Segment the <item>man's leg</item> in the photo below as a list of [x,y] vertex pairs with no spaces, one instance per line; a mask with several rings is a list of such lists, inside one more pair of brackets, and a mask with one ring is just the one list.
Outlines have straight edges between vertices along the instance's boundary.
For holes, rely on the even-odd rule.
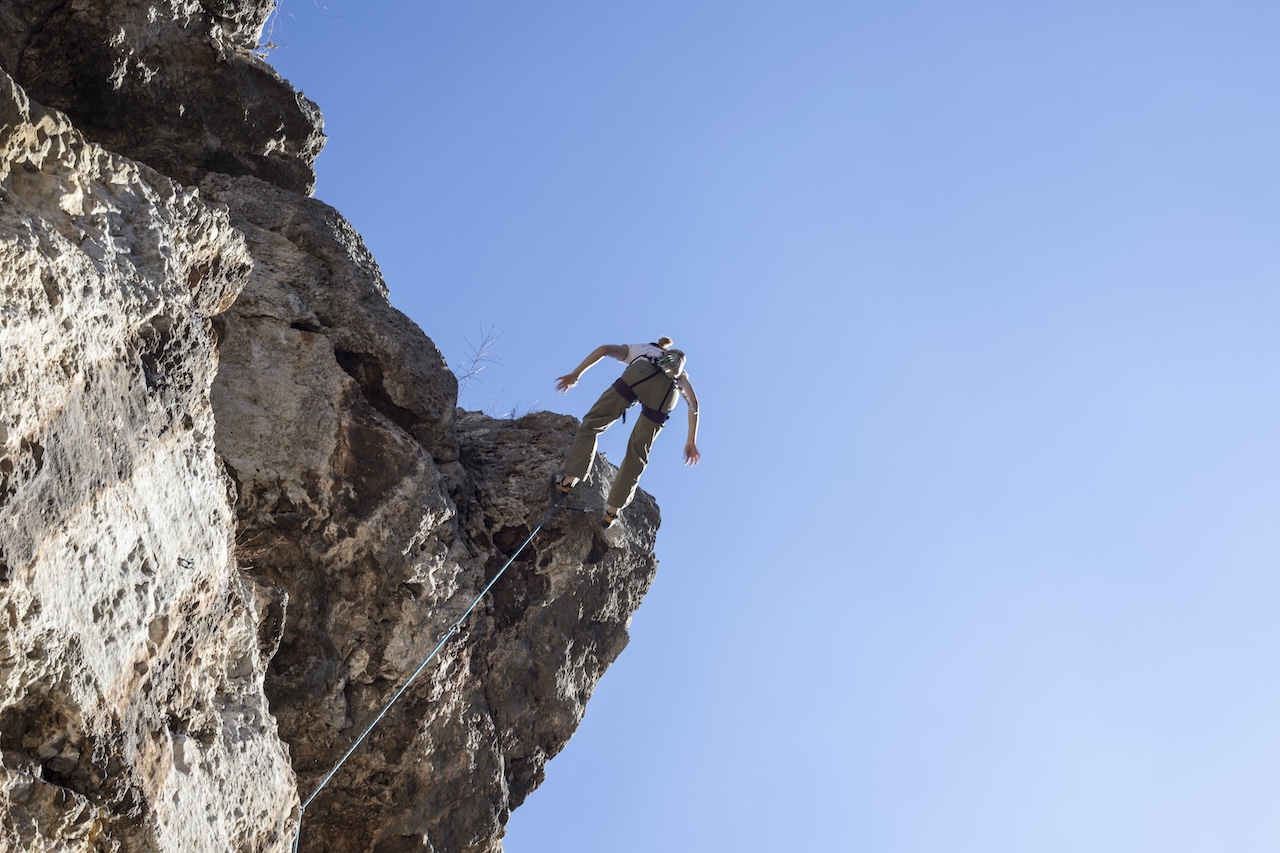
[[636,424],[632,431],[624,458],[608,498],[608,505],[616,509],[621,509],[627,506],[634,497],[640,477],[646,467],[652,445],[662,426],[641,415],[636,418]]
[[600,397],[584,418],[577,432],[564,469],[564,476],[574,481],[584,478],[589,471],[595,453],[598,436],[623,414],[627,407],[627,403],[611,386]]

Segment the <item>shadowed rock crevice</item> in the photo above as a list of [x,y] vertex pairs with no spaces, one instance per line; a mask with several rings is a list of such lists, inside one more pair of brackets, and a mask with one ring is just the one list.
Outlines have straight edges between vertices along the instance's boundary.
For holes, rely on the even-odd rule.
[[173,0],[162,10],[153,4],[116,0],[87,3],[6,1],[0,7],[11,23],[0,28],[0,54],[7,68],[34,99],[67,113],[89,138],[191,185],[204,174],[254,175],[299,192],[309,193],[314,185],[313,162],[324,144],[320,111],[251,52],[272,5],[267,2],[204,2]]
[[[5,67],[19,69],[25,65],[27,50],[44,32],[53,18],[64,12],[72,0],[52,0],[41,4],[21,4],[31,8],[32,18],[19,39],[15,40],[17,45],[16,56],[10,59],[10,55],[13,51],[12,45],[8,45],[5,54]],[[6,3],[0,6],[0,10],[12,12],[11,8],[20,4]]]
[[[388,393],[384,384],[382,364],[370,356],[360,353],[337,350],[334,355],[340,367],[357,382],[364,397],[372,406],[392,423],[398,426],[411,436],[421,424],[419,418],[410,410],[396,404]],[[294,324],[294,328],[305,324]]]
[[[37,778],[100,802],[109,802],[120,799],[106,788],[108,780],[118,787],[121,782],[118,777],[119,767],[94,766],[94,754],[103,752],[93,743],[82,719],[73,719],[69,716],[65,692],[53,686],[47,695],[30,695],[22,703],[11,705],[0,711],[0,749],[6,753],[7,760],[25,769]],[[112,778],[108,770],[115,770],[118,778]]]

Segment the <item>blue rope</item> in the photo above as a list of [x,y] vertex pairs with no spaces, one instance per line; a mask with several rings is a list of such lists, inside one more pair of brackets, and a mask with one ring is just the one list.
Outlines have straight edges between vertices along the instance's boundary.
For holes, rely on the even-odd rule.
[[466,610],[445,633],[417,669],[399,689],[342,757],[327,774],[312,793],[300,806],[298,827],[293,848],[294,853],[299,853],[303,815],[306,809],[331,780],[403,694],[445,644],[460,628],[462,624],[503,574],[530,543],[565,498],[566,493],[561,493],[556,499],[526,539],[482,590]]

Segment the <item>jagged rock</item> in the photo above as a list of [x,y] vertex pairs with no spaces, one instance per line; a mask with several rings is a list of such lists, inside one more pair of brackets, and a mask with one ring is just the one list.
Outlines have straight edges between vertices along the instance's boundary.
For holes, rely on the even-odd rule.
[[[292,844],[300,793],[305,798],[528,536],[552,498],[548,483],[567,451],[575,419],[541,412],[511,422],[456,410],[456,383],[433,344],[389,303],[378,267],[349,223],[307,195],[321,138],[318,111],[250,53],[271,0],[0,0],[0,64],[69,116],[31,104],[17,83],[0,73],[0,584],[0,850],[280,851]],[[499,852],[505,823],[576,728],[598,678],[627,643],[627,624],[654,576],[657,506],[643,492],[607,540],[597,523],[613,469],[601,461],[564,510],[554,514],[414,684],[303,815],[303,850]]]
[[[87,797],[62,786],[43,781],[37,774],[39,769],[33,765],[30,771],[15,771],[0,765],[0,849],[38,853],[50,853],[70,849],[90,849],[94,840],[104,835],[108,824],[106,811],[92,803]],[[21,763],[22,757],[6,756],[4,761]]]
[[[238,302],[220,319],[222,364],[214,393],[218,445],[238,481],[239,552],[248,572],[269,599],[284,602],[283,637],[267,678],[268,694],[307,796],[523,540],[552,499],[548,481],[567,451],[575,419],[544,413],[506,422],[467,412],[454,419],[456,382],[431,341],[389,305],[378,268],[351,227],[329,207],[247,178],[209,177],[201,186],[207,195],[229,205],[255,259],[255,269]],[[542,779],[543,765],[570,737],[602,672],[626,644],[626,625],[653,577],[657,507],[644,495],[629,512],[626,532],[610,546],[596,523],[610,469],[603,464],[578,500],[590,502],[595,516],[566,512],[555,516],[414,686],[304,814],[303,849],[320,851],[498,851],[507,816]]]
[[290,768],[263,693],[258,607],[231,560],[233,521],[228,483],[214,448],[209,389],[217,363],[210,318],[231,303],[251,267],[244,240],[221,211],[156,172],[85,141],[62,114],[31,104],[11,78],[0,72],[0,473],[0,807],[0,849],[134,851],[284,849],[296,801]]
[[0,63],[35,100],[67,113],[83,133],[106,148],[147,164],[187,185],[208,172],[255,176],[307,194],[314,186],[313,163],[325,143],[319,110],[252,52],[273,3],[269,0],[91,0],[0,0]]

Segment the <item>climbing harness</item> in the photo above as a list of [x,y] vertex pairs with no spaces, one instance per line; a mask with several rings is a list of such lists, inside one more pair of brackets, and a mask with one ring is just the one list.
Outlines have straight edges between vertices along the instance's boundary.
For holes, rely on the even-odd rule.
[[463,613],[440,638],[437,644],[412,674],[386,704],[342,757],[325,776],[315,789],[300,806],[297,831],[293,847],[294,853],[299,853],[303,817],[306,809],[333,778],[346,761],[353,755],[362,743],[451,637],[460,630],[462,624],[510,566],[529,544],[558,508],[566,495],[562,492],[555,499],[550,507],[524,541],[508,559]]
[[[657,376],[665,376],[671,384],[663,399],[662,408],[665,409],[671,394],[676,388],[676,384],[653,359],[646,359],[655,367],[653,372],[630,384],[620,377],[612,384],[613,389],[626,400],[629,406],[639,401],[642,409],[642,415],[655,423],[659,426],[663,426],[669,418],[669,412],[653,408],[641,401],[633,388]],[[625,409],[622,416],[625,424]]]

